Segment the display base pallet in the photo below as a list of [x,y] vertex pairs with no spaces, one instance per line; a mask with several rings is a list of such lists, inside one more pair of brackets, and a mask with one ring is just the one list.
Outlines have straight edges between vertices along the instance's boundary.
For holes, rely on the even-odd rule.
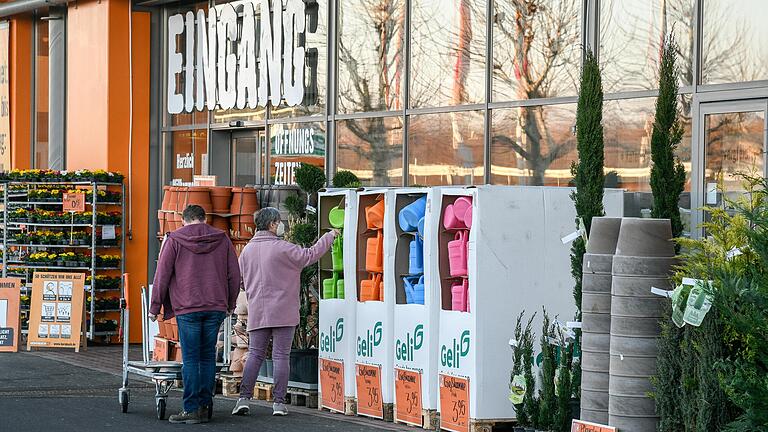
[[470,425],[469,432],[493,432],[503,430],[511,430],[516,424],[516,420],[506,419],[470,419]]
[[222,390],[222,395],[226,397],[234,397],[239,396],[240,392],[240,385],[243,377],[227,374],[221,374],[220,378]]
[[260,400],[269,401],[273,400],[273,391],[274,385],[272,384],[261,382],[256,382],[253,393],[253,399]]
[[[422,428],[426,430],[439,430],[439,413],[434,409],[429,410],[427,409],[422,409]],[[415,427],[417,427],[413,425],[396,419],[393,421],[398,424]]]
[[[345,397],[344,412],[343,414],[347,416],[356,416],[357,412],[357,401],[355,397]],[[321,402],[322,400],[322,394],[318,392],[318,410],[327,412],[338,413],[338,412],[322,406]]]
[[318,408],[318,393],[317,391],[294,388],[289,387],[287,390],[287,393],[290,398],[290,404],[294,406],[304,406],[308,408]]
[[[387,422],[394,422],[394,403],[383,403],[383,416],[380,420]],[[361,414],[357,415],[361,417],[376,418]]]

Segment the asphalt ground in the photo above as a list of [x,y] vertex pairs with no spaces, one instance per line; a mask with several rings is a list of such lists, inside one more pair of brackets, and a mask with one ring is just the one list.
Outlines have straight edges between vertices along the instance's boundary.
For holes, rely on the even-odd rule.
[[[156,419],[153,383],[141,378],[130,377],[131,401],[126,415],[121,412],[117,397],[121,379],[114,374],[73,365],[27,353],[0,353],[0,432],[15,432],[122,431],[150,431],[179,430],[186,428],[222,431],[278,431],[282,432],[305,431],[347,431],[416,430],[380,421],[338,415],[301,407],[289,407],[290,415],[286,417],[271,417],[271,403],[259,401],[251,402],[251,416],[241,417],[229,415],[235,400],[217,396],[214,403],[215,413],[211,423],[196,425],[175,425]],[[167,413],[172,414],[181,410],[181,391],[172,391],[168,399]]]

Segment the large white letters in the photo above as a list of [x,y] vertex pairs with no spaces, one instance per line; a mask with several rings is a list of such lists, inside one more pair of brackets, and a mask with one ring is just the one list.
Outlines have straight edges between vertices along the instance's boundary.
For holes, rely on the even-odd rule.
[[184,108],[184,99],[183,95],[177,92],[177,77],[182,71],[183,55],[178,52],[177,40],[177,36],[183,33],[184,24],[182,15],[179,14],[169,17],[168,26],[168,59],[167,82],[167,103],[169,114],[177,114],[182,112]]
[[[173,114],[219,108],[255,109],[269,103],[277,107],[283,98],[289,107],[301,104],[304,98],[305,60],[307,51],[303,44],[308,26],[304,0],[251,0],[242,2],[243,11],[240,19],[231,3],[204,10],[173,15],[168,18],[167,97],[168,112]],[[182,38],[185,42],[184,47],[178,46]],[[181,80],[185,84],[179,87]]]

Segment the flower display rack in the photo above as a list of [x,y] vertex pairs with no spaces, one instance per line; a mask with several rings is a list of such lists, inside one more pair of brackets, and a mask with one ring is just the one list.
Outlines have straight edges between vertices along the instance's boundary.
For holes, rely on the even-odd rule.
[[[88,339],[109,338],[118,334],[119,307],[114,307],[114,299],[122,296],[123,289],[120,276],[125,270],[124,218],[125,210],[123,176],[116,173],[82,171],[66,172],[32,170],[0,174],[3,204],[2,213],[2,276],[22,278],[22,296],[29,295],[34,271],[78,272],[86,273],[86,306]],[[80,212],[63,212],[64,193],[81,193],[85,195],[85,210]]]

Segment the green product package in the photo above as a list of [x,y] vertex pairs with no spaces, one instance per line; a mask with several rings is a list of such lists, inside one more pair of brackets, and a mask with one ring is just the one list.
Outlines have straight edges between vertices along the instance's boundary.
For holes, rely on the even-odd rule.
[[527,386],[524,375],[515,375],[510,385],[510,390],[509,399],[513,404],[518,405],[522,403],[524,398]]
[[684,311],[690,289],[688,286],[681,284],[675,288],[671,294],[672,304],[672,320],[677,327],[681,328],[685,325],[684,318]]
[[[709,289],[711,289],[711,281],[694,280],[694,285],[689,294],[686,304],[685,312],[683,318],[684,322],[697,327],[700,326],[705,316],[711,308],[713,299],[711,294],[708,294]],[[705,290],[705,284],[709,286]]]

